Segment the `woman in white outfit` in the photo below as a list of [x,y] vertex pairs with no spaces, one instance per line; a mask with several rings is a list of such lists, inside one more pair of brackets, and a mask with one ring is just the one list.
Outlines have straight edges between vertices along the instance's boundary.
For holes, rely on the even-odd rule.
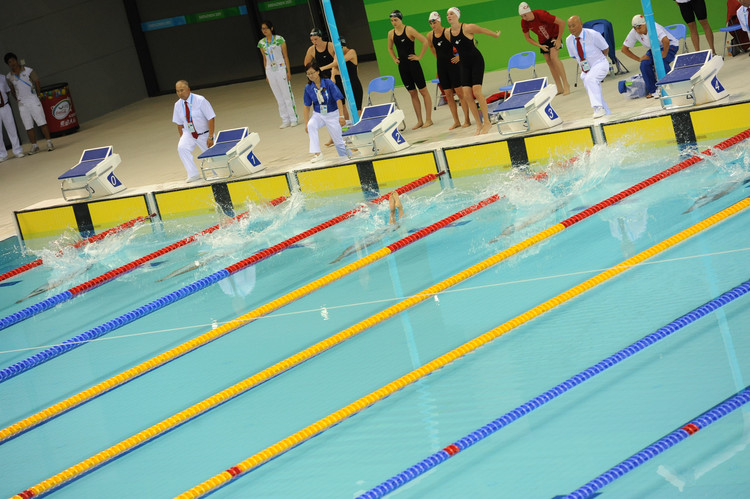
[[314,60],[305,65],[306,74],[310,82],[306,86],[304,92],[304,111],[305,131],[309,134],[310,140],[309,151],[314,154],[311,162],[317,162],[323,158],[318,137],[318,130],[325,126],[328,130],[339,156],[348,156],[342,136],[342,126],[346,120],[339,112],[343,106],[343,96],[334,82],[327,78],[321,78],[320,69]]
[[277,101],[282,123],[279,128],[285,128],[298,125],[298,117],[295,102],[290,83],[291,75],[285,40],[282,36],[275,34],[273,24],[269,21],[264,21],[260,27],[264,36],[259,42],[257,46],[260,50],[263,57],[267,80]]

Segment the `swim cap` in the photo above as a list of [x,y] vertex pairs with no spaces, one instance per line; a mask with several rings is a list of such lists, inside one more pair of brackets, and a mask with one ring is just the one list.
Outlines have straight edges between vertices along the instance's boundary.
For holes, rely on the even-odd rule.
[[401,11],[397,10],[395,10],[391,12],[389,17],[396,17],[402,20],[403,18]]
[[310,33],[309,36],[317,36],[322,38],[323,36],[323,34],[321,30],[317,28],[313,28]]
[[531,13],[531,10],[527,2],[521,2],[518,7],[519,15],[523,16],[522,15],[527,13]]
[[460,12],[459,8],[455,7],[452,7],[447,10],[448,14],[449,13],[453,12],[457,18],[460,18]]
[[432,11],[429,16],[428,21],[435,21],[435,20],[439,21],[442,19],[437,11]]
[[644,16],[639,14],[640,15],[635,15],[632,20],[632,25],[634,28],[638,26],[645,25],[646,21]]

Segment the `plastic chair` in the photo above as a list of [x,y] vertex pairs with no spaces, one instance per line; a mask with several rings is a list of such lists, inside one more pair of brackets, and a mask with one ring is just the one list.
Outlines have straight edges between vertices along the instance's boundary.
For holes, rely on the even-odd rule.
[[683,49],[683,53],[688,53],[688,48],[686,39],[687,33],[687,29],[686,25],[682,24],[675,24],[664,27],[665,29],[681,42]]
[[536,60],[536,53],[532,51],[524,51],[516,54],[510,57],[508,64],[508,78],[507,85],[499,87],[499,90],[509,92],[513,86],[513,81],[511,75],[511,69],[527,69],[531,67],[533,78],[536,78],[535,64]]
[[[391,75],[387,75],[372,79],[368,85],[367,98],[368,106],[372,106],[371,93],[390,93],[390,102],[394,103],[397,109],[400,109],[395,96],[395,78]],[[406,128],[405,119],[402,123],[401,131]]]
[[733,24],[725,27],[720,28],[720,32],[723,32],[725,36],[723,46],[722,57],[725,57],[727,48],[729,48],[732,55],[735,55],[731,52],[733,47],[739,47],[745,44],[741,43],[733,43],[727,44],[728,35],[732,32],[742,30],[741,25],[737,24]]
[[[598,19],[583,23],[584,28],[592,29],[600,33],[607,43],[609,48],[608,57],[609,55],[610,63],[609,72],[617,75],[629,73],[629,71],[616,56],[616,48],[612,23],[605,19]],[[576,88],[579,76],[579,71],[576,71],[576,76],[574,85]]]

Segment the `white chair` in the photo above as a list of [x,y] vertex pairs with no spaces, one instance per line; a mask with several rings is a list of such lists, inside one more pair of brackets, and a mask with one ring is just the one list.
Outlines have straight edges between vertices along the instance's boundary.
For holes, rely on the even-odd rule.
[[[719,81],[717,75],[723,64],[723,58],[719,56],[712,56],[710,50],[701,51],[678,55],[673,62],[672,68],[668,74],[656,83],[657,87],[665,91],[666,96],[660,97],[662,108],[674,108],[699,105],[719,100],[728,96],[728,92]],[[672,102],[668,104],[664,101],[668,99]]]
[[233,177],[240,177],[260,172],[266,168],[252,151],[259,142],[259,135],[254,132],[250,133],[247,127],[238,128],[220,131],[216,138],[215,144],[197,157],[202,160],[200,167],[202,177],[208,181],[225,179]]
[[118,154],[114,154],[112,145],[98,148],[84,150],[78,163],[57,178],[62,181],[61,186],[63,198],[67,201],[90,199],[111,195],[121,191],[126,188],[113,172],[122,160]]
[[498,132],[503,135],[525,132],[549,128],[561,124],[562,120],[552,107],[551,102],[557,93],[557,88],[555,84],[547,85],[547,77],[515,82],[512,87],[510,97],[501,102],[490,111],[491,114],[499,114],[501,119],[497,124]]
[[404,114],[402,110],[396,108],[395,103],[366,106],[362,111],[361,119],[355,124],[342,133],[348,152],[352,149],[365,149],[369,148],[373,155],[399,151],[409,147],[408,143],[398,130],[399,124],[404,123]]

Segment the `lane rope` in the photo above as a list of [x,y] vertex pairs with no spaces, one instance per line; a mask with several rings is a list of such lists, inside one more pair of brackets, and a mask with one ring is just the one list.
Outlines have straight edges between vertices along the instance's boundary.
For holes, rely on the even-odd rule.
[[275,458],[315,436],[408,386],[521,325],[623,272],[637,265],[642,261],[668,249],[702,231],[750,206],[749,197],[630,258],[600,274],[568,290],[499,326],[420,367],[293,434],[177,496],[181,499],[196,498],[211,492],[240,476]]
[[441,220],[371,254],[314,281],[225,324],[169,350],[132,368],[22,420],[0,431],[0,443],[18,435],[127,382],[210,342],[298,299],[339,279],[383,258],[416,241],[474,212],[499,200],[500,196],[496,194]]
[[[249,216],[249,210],[233,217],[226,222],[215,225],[151,253],[145,256],[114,269],[83,283],[12,314],[0,320],[0,331],[30,318],[71,299],[89,290],[111,281],[118,277],[127,273],[144,264],[165,254],[198,240],[198,238],[212,233],[221,228],[229,225]],[[268,202],[272,206],[276,206],[284,201],[287,197],[280,197]]]
[[[148,220],[156,216],[156,214],[151,214],[147,216],[141,216],[106,230],[100,233],[78,241],[68,246],[74,249],[77,249],[94,242],[97,242],[109,236],[130,228],[141,222]],[[27,263],[7,272],[0,274],[0,282],[36,267],[40,266],[44,263],[42,257],[31,262]],[[63,249],[56,251],[55,256],[58,257],[65,253]]]
[[645,448],[624,461],[613,467],[598,477],[566,496],[569,499],[581,499],[595,496],[597,491],[648,461],[703,429],[750,402],[750,385],[699,416],[688,423]]
[[575,387],[675,333],[690,324],[750,292],[750,280],[740,285],[675,320],[592,366],[580,372],[469,434],[369,490],[358,496],[358,499],[373,499],[383,497],[427,472],[464,450],[470,447],[560,396]]

